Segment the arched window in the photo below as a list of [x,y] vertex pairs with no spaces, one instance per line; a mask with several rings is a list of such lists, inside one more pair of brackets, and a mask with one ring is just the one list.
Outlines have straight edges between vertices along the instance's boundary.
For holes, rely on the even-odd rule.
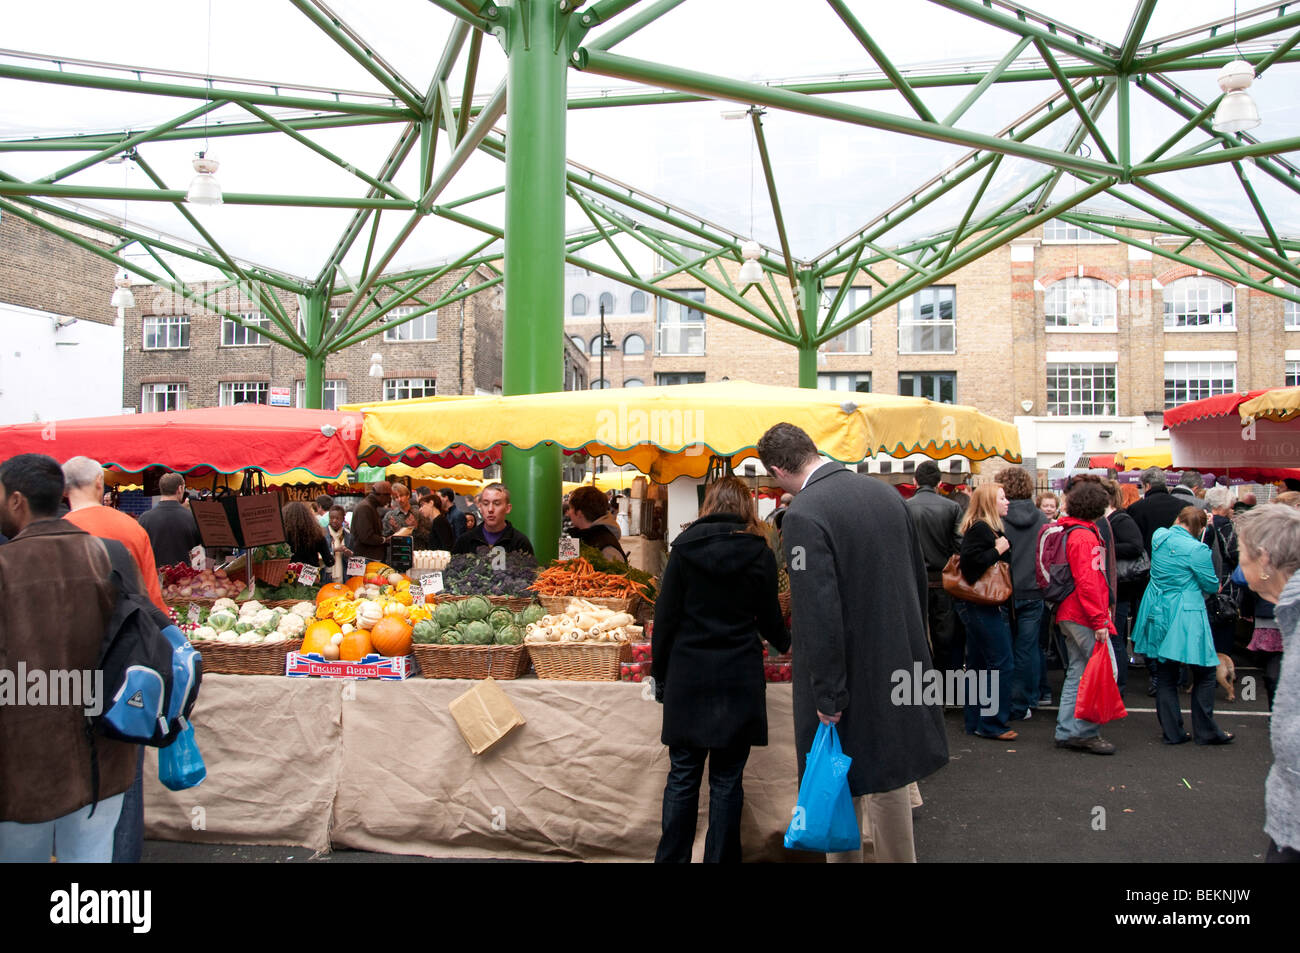
[[1173,281],[1163,288],[1164,314],[1165,330],[1200,327],[1235,328],[1234,291],[1231,285],[1213,278],[1201,276],[1190,276]]
[[633,356],[644,355],[645,351],[645,340],[641,335],[633,333],[626,336],[622,346],[625,356]]
[[594,381],[590,383],[590,389],[594,390],[601,389],[606,389],[610,386],[608,380],[604,379]]
[[586,354],[587,352],[585,339],[580,336],[575,335],[570,338],[581,353]]
[[1116,288],[1099,279],[1070,277],[1059,281],[1047,288],[1044,300],[1045,323],[1047,328],[1084,328],[1092,330],[1112,330],[1116,328],[1117,297]]
[[647,304],[647,300],[646,295],[640,290],[632,292],[630,300],[630,312],[638,314],[646,312]]
[[638,378],[628,378],[623,383],[623,387],[627,388],[644,386],[643,380]]
[[581,294],[575,294],[571,300],[571,314],[575,316],[587,315],[587,298]]
[[598,334],[591,339],[589,352],[592,357],[600,357],[602,352],[602,341],[601,336]]
[[605,292],[600,295],[598,302],[600,307],[604,309],[605,313],[608,315],[612,314],[614,310],[614,298],[612,294]]

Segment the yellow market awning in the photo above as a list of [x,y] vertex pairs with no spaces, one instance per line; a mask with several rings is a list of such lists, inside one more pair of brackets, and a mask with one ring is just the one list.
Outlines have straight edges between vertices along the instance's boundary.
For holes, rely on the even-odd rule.
[[396,454],[415,448],[438,452],[457,443],[481,451],[502,443],[525,449],[547,443],[608,457],[618,466],[630,464],[662,484],[681,476],[703,477],[713,456],[730,458],[734,464],[757,455],[753,445],[772,424],[787,421],[806,430],[822,453],[840,462],[855,463],[879,451],[898,457],[920,452],[937,458],[959,455],[978,460],[997,455],[1019,462],[1019,443],[1016,428],[966,407],[938,404],[916,398],[777,387],[736,381],[705,384],[613,390],[579,391],[455,401],[365,405],[361,445]]
[[1137,448],[1117,451],[1114,458],[1115,468],[1120,471],[1127,470],[1141,470],[1150,467],[1170,468],[1172,464],[1171,451],[1169,445]]
[[1286,422],[1300,415],[1300,386],[1287,388],[1275,388],[1242,403],[1237,409],[1242,421],[1247,422],[1252,419],[1268,419],[1280,422]]

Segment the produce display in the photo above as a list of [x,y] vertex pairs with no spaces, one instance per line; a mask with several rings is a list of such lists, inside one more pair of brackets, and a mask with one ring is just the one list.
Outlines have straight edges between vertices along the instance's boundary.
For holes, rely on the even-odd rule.
[[535,559],[530,555],[520,552],[505,554],[503,568],[495,568],[493,556],[489,555],[459,554],[451,557],[442,572],[444,589],[448,594],[463,595],[527,596],[538,576],[538,569]]
[[528,588],[540,595],[612,598],[631,598],[635,596],[651,599],[646,585],[633,579],[626,575],[600,572],[585,558],[580,557],[566,561],[557,561],[537,574],[536,581]]
[[182,562],[174,565],[162,567],[160,571],[164,599],[177,601],[187,599],[217,599],[237,595],[244,587],[244,583],[228,577],[224,570],[196,570],[186,563]]
[[282,642],[302,638],[308,622],[314,615],[315,608],[310,602],[302,602],[288,609],[270,608],[253,599],[239,604],[228,598],[219,598],[210,609],[201,608],[198,622],[186,621],[179,626],[191,641],[213,641],[246,645]]
[[449,551],[442,550],[418,550],[412,554],[412,569],[422,571],[441,571],[446,569],[452,557]]
[[431,618],[414,623],[412,640],[418,644],[457,645],[518,645],[524,641],[525,628],[539,620],[544,611],[540,605],[531,605],[517,613],[501,606],[494,607],[484,596],[471,596],[463,600],[445,601],[436,606]]
[[606,559],[599,549],[584,544],[580,548],[580,556],[585,559],[599,572],[615,575],[622,575],[642,585],[641,596],[652,605],[657,594],[657,581],[655,577],[626,563]]
[[570,600],[563,613],[546,615],[526,626],[524,640],[526,644],[564,643],[628,643],[640,640],[643,629],[636,625],[634,617],[626,612],[618,612],[575,597]]

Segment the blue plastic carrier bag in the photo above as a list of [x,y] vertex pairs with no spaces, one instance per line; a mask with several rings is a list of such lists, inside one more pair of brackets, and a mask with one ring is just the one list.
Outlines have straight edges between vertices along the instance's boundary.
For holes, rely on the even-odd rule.
[[862,846],[857,814],[848,786],[848,772],[853,759],[843,754],[835,725],[820,724],[807,759],[796,806],[783,842],[786,848],[830,853],[857,850]]
[[187,722],[184,729],[169,746],[160,749],[158,765],[160,782],[169,789],[175,791],[187,789],[193,787],[202,781],[206,775],[205,765],[196,742],[193,725]]

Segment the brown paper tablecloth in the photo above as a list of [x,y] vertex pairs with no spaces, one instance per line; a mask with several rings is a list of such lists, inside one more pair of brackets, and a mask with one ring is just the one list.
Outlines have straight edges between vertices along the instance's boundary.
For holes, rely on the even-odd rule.
[[[652,860],[659,837],[662,793],[668,769],[668,752],[660,742],[661,710],[646,685],[632,683],[517,680],[498,683],[527,721],[482,755],[472,756],[447,707],[472,681],[412,679],[399,683],[211,675],[205,678],[194,718],[209,777],[193,791],[170,793],[157,784],[154,758],[146,770],[147,837],[176,840],[344,847],[391,853],[449,857]],[[770,746],[753,750],[745,772],[744,852],[747,860],[782,859],[781,840],[797,795],[789,685],[768,685]],[[708,816],[707,772],[695,854],[701,854]],[[193,829],[194,807],[205,808],[205,830]]]

